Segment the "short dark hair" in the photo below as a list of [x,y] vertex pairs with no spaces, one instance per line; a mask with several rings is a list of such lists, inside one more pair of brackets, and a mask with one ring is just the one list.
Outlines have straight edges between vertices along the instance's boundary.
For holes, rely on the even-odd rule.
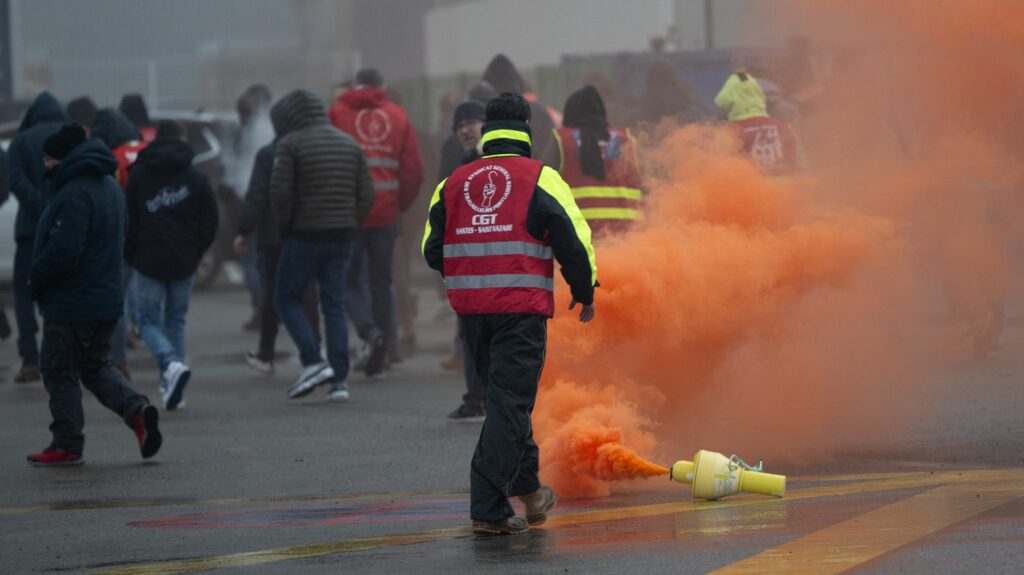
[[383,86],[384,82],[382,75],[378,70],[372,68],[368,68],[357,71],[355,79],[356,84],[373,87],[379,87]]
[[156,139],[184,139],[186,132],[182,123],[175,120],[164,119],[159,121],[156,134]]
[[502,120],[528,122],[531,117],[530,103],[520,94],[512,92],[503,92],[491,100],[486,107],[486,121],[500,121]]

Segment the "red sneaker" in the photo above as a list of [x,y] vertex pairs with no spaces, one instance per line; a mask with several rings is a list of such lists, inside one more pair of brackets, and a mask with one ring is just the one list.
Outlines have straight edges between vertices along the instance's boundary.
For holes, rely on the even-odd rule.
[[45,449],[41,452],[32,454],[26,458],[31,465],[44,467],[51,466],[74,466],[84,464],[84,459],[81,454],[72,453],[61,448],[50,446]]
[[158,452],[162,444],[162,436],[158,428],[158,412],[155,406],[151,405],[146,405],[134,416],[132,427],[136,435],[139,445],[142,457],[147,460]]

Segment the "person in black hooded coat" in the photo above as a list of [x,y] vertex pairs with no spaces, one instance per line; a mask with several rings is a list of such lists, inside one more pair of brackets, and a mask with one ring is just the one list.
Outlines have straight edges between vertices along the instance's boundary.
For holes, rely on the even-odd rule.
[[[277,228],[277,218],[273,211],[269,191],[277,144],[289,131],[281,101],[270,109],[270,116],[275,132],[275,139],[261,148],[256,154],[234,243],[235,252],[242,254],[250,250],[248,237],[255,234],[260,280],[260,332],[258,349],[246,353],[247,364],[255,370],[270,374],[274,369],[275,344],[279,328],[280,320],[274,308],[274,298],[277,268],[281,257],[282,241]],[[319,316],[316,287],[311,285],[305,295],[303,305],[307,317],[319,342],[320,338]]]
[[26,112],[16,135],[8,149],[8,174],[11,191],[18,200],[19,204],[15,227],[16,248],[14,265],[13,290],[16,319],[18,330],[18,349],[22,362],[22,368],[15,378],[15,382],[26,383],[40,380],[39,351],[36,336],[38,329],[29,283],[29,273],[38,221],[46,205],[49,193],[45,189],[52,186],[52,182],[44,182],[43,146],[46,139],[58,131],[65,120],[63,108],[52,94],[43,91],[36,99]]
[[44,320],[42,366],[52,420],[50,427],[53,437],[49,447],[28,457],[29,463],[38,466],[61,466],[82,464],[84,418],[80,385],[91,391],[104,406],[118,414],[136,434],[143,458],[150,458],[159,450],[162,440],[157,424],[158,414],[147,398],[133,390],[110,360],[110,338],[123,309],[121,275],[125,206],[123,194],[112,178],[118,164],[102,141],[86,138],[84,127],[69,123],[45,141],[44,150],[56,192],[40,218],[30,273],[32,289]]
[[[489,63],[483,75],[482,80],[490,84],[493,88],[496,94],[507,92],[523,94],[527,91],[525,82],[510,59],[503,54],[498,54]],[[533,141],[532,140],[533,159],[539,159],[549,146],[554,144],[553,130],[555,126],[548,111],[548,107],[539,101],[530,101],[531,114],[530,125]],[[485,106],[489,102],[483,102]]]
[[215,238],[218,220],[217,204],[208,178],[192,166],[195,151],[184,141],[185,132],[180,123],[162,120],[159,125],[156,140],[141,152],[131,172],[126,190],[129,222],[125,243],[126,259],[133,269],[133,288],[140,334],[154,356],[162,373],[161,393],[166,409],[173,410],[180,406],[184,388],[192,373],[185,363],[185,324],[194,276],[200,260]]

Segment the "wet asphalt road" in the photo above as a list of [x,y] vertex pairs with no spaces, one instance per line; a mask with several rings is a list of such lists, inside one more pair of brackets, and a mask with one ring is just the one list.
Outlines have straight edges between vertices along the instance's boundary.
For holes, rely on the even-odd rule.
[[[13,341],[0,346],[0,536],[0,573],[80,572],[89,573],[391,573],[694,573],[831,572],[960,572],[1019,573],[1024,560],[1024,380],[1024,314],[1012,314],[998,356],[949,374],[951,391],[970,381],[970,399],[949,391],[950,416],[917,431],[914,446],[866,447],[815,469],[793,470],[786,500],[740,497],[716,503],[694,503],[682,486],[660,480],[635,483],[627,491],[602,500],[564,502],[547,526],[518,537],[476,539],[467,531],[468,463],[479,427],[445,422],[461,393],[461,380],[440,370],[437,362],[450,345],[453,323],[420,330],[420,353],[379,382],[353,378],[349,404],[327,404],[318,393],[303,401],[289,401],[284,395],[299,367],[282,361],[275,376],[260,376],[244,367],[241,356],[256,340],[238,330],[248,311],[242,293],[224,290],[195,297],[188,342],[195,374],[184,412],[161,415],[167,443],[152,463],[140,462],[133,434],[92,399],[86,400],[87,465],[70,469],[36,469],[24,464],[24,456],[48,442],[46,395],[40,384],[19,386],[9,382],[16,364]],[[130,363],[140,390],[156,399],[156,378],[145,350],[135,350]],[[281,348],[291,348],[282,332]]]

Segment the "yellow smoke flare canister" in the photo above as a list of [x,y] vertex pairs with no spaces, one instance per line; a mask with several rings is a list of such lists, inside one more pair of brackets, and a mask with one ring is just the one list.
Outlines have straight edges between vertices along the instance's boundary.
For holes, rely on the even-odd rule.
[[692,491],[694,499],[716,500],[740,492],[766,495],[781,498],[785,496],[786,476],[766,473],[750,468],[735,456],[730,458],[716,452],[700,450],[695,455],[693,461],[682,460],[675,463],[671,468],[670,479],[683,484],[692,484]]

